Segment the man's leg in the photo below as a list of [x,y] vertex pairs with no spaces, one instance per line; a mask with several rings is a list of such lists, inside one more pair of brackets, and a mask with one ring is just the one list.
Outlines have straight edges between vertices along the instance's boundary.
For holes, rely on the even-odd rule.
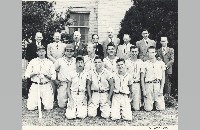
[[121,118],[120,111],[121,96],[120,94],[114,94],[112,99],[111,114],[111,118],[112,120],[116,120]]
[[58,89],[57,88],[58,95],[57,96],[58,102],[58,106],[62,108],[66,107],[67,103],[67,97],[68,99],[67,92],[67,83],[61,83]]
[[144,109],[147,111],[151,111],[153,108],[154,99],[152,98],[154,97],[153,94],[153,83],[146,83],[145,86],[146,92],[147,94],[145,98],[144,96]]
[[28,110],[35,110],[37,108],[38,104],[37,97],[38,99],[38,85],[33,83],[30,88],[27,101],[27,106]]
[[108,97],[108,93],[107,92],[105,93],[100,93],[101,97],[100,98],[100,104],[101,116],[105,118],[109,118],[110,117],[110,113],[111,111],[110,105],[107,101]]
[[120,103],[123,103],[121,104],[122,112],[122,118],[126,120],[132,120],[132,114],[130,100],[128,97],[128,95],[122,95],[121,100],[124,100]]
[[88,104],[88,116],[95,117],[97,114],[97,109],[99,106],[100,94],[96,92],[93,92],[92,95],[92,103],[90,104]]
[[84,93],[77,96],[78,99],[77,102],[77,117],[81,118],[85,118],[87,115],[87,98]]
[[52,83],[47,83],[49,84],[41,85],[41,92],[42,102],[44,106],[44,109],[49,110],[53,109],[53,103],[54,99],[53,88],[51,84]]
[[156,110],[165,110],[165,105],[164,96],[159,94],[160,90],[160,83],[154,83],[154,88],[155,100],[155,104]]
[[141,106],[141,94],[140,83],[133,83],[132,86],[132,94],[133,98],[132,103],[132,107],[135,111],[139,111]]

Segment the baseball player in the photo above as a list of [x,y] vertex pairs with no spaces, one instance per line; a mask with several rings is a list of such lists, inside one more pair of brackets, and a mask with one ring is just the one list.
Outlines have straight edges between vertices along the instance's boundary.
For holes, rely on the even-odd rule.
[[74,46],[71,44],[66,44],[65,52],[65,56],[56,60],[55,64],[55,68],[57,72],[57,80],[55,80],[56,83],[58,87],[57,88],[58,96],[57,94],[58,106],[62,108],[65,107],[66,107],[67,103],[67,80],[68,82],[67,78],[69,74],[69,72],[75,70],[75,58],[71,56],[75,55],[74,54]]
[[72,71],[68,76],[68,86],[67,91],[69,99],[69,100],[66,111],[65,116],[66,114],[67,119],[73,119],[77,117],[80,118],[85,118],[87,115],[87,99],[86,92],[87,88],[86,85],[88,81],[88,72],[84,70],[84,61],[83,57],[77,57],[76,60],[76,70]]
[[88,116],[90,116],[95,117],[97,114],[97,109],[100,105],[101,115],[104,118],[108,118],[110,117],[110,113],[111,97],[113,90],[113,80],[111,72],[104,68],[103,65],[103,59],[101,58],[102,57],[96,56],[94,60],[96,69],[90,72],[91,89],[89,86],[88,89],[88,94],[89,98],[88,105]]
[[131,90],[132,80],[132,76],[128,73],[126,71],[125,60],[123,59],[119,59],[116,61],[117,63],[118,72],[113,76],[114,80],[114,93],[112,99],[111,115],[111,119],[114,120],[120,119],[121,118],[125,120],[132,120],[132,116],[131,105],[130,103],[132,99]]
[[151,111],[153,108],[153,103],[155,102],[156,109],[159,110],[163,110],[165,109],[165,105],[163,93],[163,90],[165,82],[165,63],[162,61],[158,61],[155,56],[156,54],[156,50],[154,46],[150,46],[147,51],[148,53],[149,60],[145,61],[144,63],[143,70],[141,74],[141,82],[144,99],[144,109],[147,111]]
[[96,55],[97,56],[95,53],[96,47],[96,45],[91,43],[90,42],[87,46],[87,51],[88,55],[85,55],[84,58],[85,65],[84,70],[89,71],[95,69],[94,59]]
[[115,49],[115,45],[110,43],[107,45],[107,52],[108,56],[105,58],[104,59],[104,66],[105,68],[113,73],[114,71],[116,74],[117,70],[117,67],[116,62],[118,58],[118,57],[115,56],[116,50]]
[[132,92],[131,91],[133,99],[132,102],[132,108],[137,111],[140,110],[141,104],[141,93],[140,82],[141,76],[140,78],[142,68],[143,66],[143,61],[140,59],[138,59],[139,49],[135,46],[131,46],[130,49],[131,57],[128,59],[126,61],[127,72],[132,76],[132,90],[131,88]]
[[44,109],[49,110],[53,108],[53,91],[52,86],[50,82],[51,80],[55,80],[56,76],[55,68],[52,61],[51,61],[44,57],[46,53],[45,48],[43,45],[37,47],[37,51],[38,57],[31,60],[28,65],[25,73],[25,77],[27,78],[31,78],[32,85],[31,85],[29,93],[27,102],[27,106],[28,110],[34,110],[37,108],[38,104],[38,87],[40,87],[40,96],[42,100],[43,106],[44,104]]

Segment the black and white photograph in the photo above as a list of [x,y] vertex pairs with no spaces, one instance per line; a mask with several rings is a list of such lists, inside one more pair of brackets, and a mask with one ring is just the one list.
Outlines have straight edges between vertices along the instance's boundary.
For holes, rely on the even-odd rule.
[[154,129],[178,130],[178,0],[57,0],[53,1],[22,1],[22,130],[28,130],[28,126],[52,126],[56,127],[63,126],[90,126],[129,126],[130,129],[143,127],[147,130]]

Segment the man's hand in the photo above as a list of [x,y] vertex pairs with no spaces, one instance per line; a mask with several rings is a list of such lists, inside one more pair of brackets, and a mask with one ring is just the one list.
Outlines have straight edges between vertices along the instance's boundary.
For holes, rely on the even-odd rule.
[[107,98],[107,101],[110,106],[111,104],[110,98]]
[[161,61],[163,60],[159,57],[157,57],[158,62],[159,61]]
[[69,105],[68,106],[69,108],[73,108],[74,106],[74,102],[73,98],[70,98],[69,101]]
[[147,95],[146,90],[143,90],[143,96],[147,98]]
[[55,84],[58,86],[60,86],[60,81],[56,80],[54,80]]

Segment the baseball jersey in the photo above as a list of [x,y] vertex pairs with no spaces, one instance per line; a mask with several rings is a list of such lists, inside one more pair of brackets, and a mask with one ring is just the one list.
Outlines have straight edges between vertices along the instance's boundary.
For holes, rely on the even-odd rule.
[[145,61],[144,64],[143,71],[145,75],[145,82],[152,81],[158,79],[160,79],[161,80],[163,75],[162,75],[164,70],[166,69],[165,64],[163,61],[158,61],[157,59],[155,63],[154,61],[154,63],[149,60]]
[[71,71],[68,76],[68,80],[73,83],[71,83],[71,88],[70,88],[72,92],[85,92],[87,90],[86,87],[86,82],[88,78],[89,80],[89,74],[88,72],[84,70],[83,72],[79,73],[75,70],[76,71]]
[[113,58],[115,59],[110,59],[108,57],[104,58],[103,62],[104,60],[104,67],[108,70],[113,73],[113,72],[117,72],[117,65],[116,60],[117,62],[118,57]]
[[127,59],[130,57],[130,47],[133,45],[129,43],[127,44],[119,45],[117,51],[117,56],[120,58],[122,58],[126,60]]
[[109,85],[108,81],[113,77],[111,72],[104,68],[103,68],[102,72],[98,73],[96,72],[96,68],[95,70],[91,70],[89,74],[89,78],[91,82],[92,80],[91,90],[99,90],[106,91],[110,89],[109,86]]
[[126,72],[124,75],[120,75],[117,73],[113,76],[114,80],[114,85],[115,83],[114,88],[114,90],[113,91],[117,93],[121,92],[127,94],[131,93],[130,92],[128,85],[131,85],[132,83],[132,76]]
[[141,59],[137,59],[136,61],[132,61],[130,57],[129,59],[128,59],[125,61],[127,69],[127,71],[132,77],[132,81],[136,81],[134,82],[140,81],[140,74],[143,68],[142,68],[144,63],[143,62]]
[[[34,74],[39,73],[43,73],[41,74],[47,75],[51,77],[51,80],[55,80],[56,78],[56,73],[55,68],[53,62],[46,58],[45,59],[35,58],[31,60],[28,65],[26,70],[25,75],[26,78],[30,78],[30,75],[34,73]],[[39,83],[39,79],[41,83],[44,83],[49,81],[49,79],[45,77],[44,77],[40,79],[39,78],[38,76],[35,76],[31,78],[31,81]]]
[[62,57],[62,58],[57,59],[55,63],[54,62],[55,68],[58,72],[58,80],[62,81],[66,81],[70,71],[72,71],[76,69],[76,63],[75,58],[73,58],[73,57],[69,60],[68,61],[66,57]]

